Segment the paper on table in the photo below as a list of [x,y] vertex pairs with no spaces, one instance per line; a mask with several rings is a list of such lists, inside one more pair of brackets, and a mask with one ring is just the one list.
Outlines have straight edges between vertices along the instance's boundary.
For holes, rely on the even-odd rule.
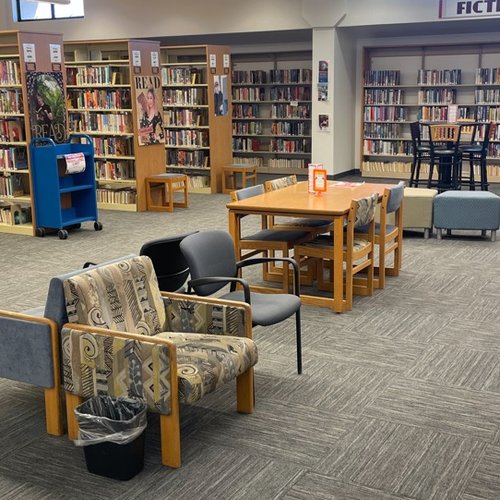
[[65,154],[64,156],[66,163],[66,174],[72,174],[81,173],[85,171],[86,165],[84,153],[75,153]]

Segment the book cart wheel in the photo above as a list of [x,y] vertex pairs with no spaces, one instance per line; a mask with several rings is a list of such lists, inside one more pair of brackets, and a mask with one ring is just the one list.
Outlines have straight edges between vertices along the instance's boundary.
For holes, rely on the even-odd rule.
[[98,221],[94,223],[94,227],[95,231],[101,231],[103,228],[103,226],[101,222]]
[[58,231],[58,235],[59,239],[64,240],[68,238],[68,231],[64,229],[62,229]]
[[44,228],[39,227],[37,228],[36,229],[36,236],[40,237],[44,237],[46,234],[46,232]]

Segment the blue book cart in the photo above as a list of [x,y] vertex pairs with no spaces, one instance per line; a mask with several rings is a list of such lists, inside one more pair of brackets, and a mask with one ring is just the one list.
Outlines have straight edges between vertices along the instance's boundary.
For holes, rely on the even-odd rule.
[[[33,193],[36,225],[36,235],[41,237],[45,236],[47,230],[57,230],[60,239],[68,239],[68,229],[80,228],[83,222],[94,221],[94,229],[99,232],[102,228],[102,224],[98,220],[94,158],[94,150],[91,138],[84,134],[71,134],[66,144],[55,144],[51,138],[37,138],[32,140],[30,146]],[[67,173],[67,166],[65,154],[83,153],[85,161],[85,169],[78,173]]]

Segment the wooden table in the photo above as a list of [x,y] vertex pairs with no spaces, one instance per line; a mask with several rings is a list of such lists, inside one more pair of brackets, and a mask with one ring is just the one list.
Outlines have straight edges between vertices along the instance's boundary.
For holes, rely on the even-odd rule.
[[385,188],[392,184],[366,183],[345,183],[339,184],[329,180],[327,191],[319,196],[308,193],[308,182],[303,182],[278,190],[269,192],[243,200],[231,202],[226,205],[229,210],[229,231],[235,243],[236,254],[240,259],[241,218],[247,215],[284,216],[333,220],[333,253],[334,257],[333,290],[333,298],[304,295],[300,295],[303,303],[328,307],[339,313],[345,309],[345,302],[343,298],[343,269],[344,221],[349,210],[352,200],[368,196],[373,193],[378,193],[381,197]]

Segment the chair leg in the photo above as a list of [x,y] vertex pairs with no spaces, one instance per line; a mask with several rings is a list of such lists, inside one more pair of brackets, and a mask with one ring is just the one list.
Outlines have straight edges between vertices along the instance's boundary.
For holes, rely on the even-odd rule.
[[179,413],[173,411],[170,415],[160,414],[161,453],[163,465],[174,468],[178,468],[181,467],[181,457],[180,434],[180,424]]
[[66,411],[68,434],[68,438],[71,440],[76,440],[78,437],[78,430],[79,432],[78,423],[74,411],[76,407],[80,405],[83,401],[83,397],[67,392],[65,393],[66,403]]
[[409,187],[413,187],[415,183],[415,187],[418,187],[418,182],[415,182],[415,177],[417,161],[417,157],[416,153],[414,153],[412,163],[411,162],[410,174]]
[[53,388],[48,389],[44,389],[46,422],[46,429],[48,434],[57,436],[61,436],[64,432],[61,397],[61,388],[59,384]]
[[384,242],[382,236],[379,241],[379,258],[378,281],[377,288],[383,289],[385,286],[385,277],[386,273],[385,262],[386,255],[385,254],[386,250],[385,249],[385,240]]
[[241,413],[251,414],[254,410],[255,399],[254,396],[254,372],[253,368],[250,368],[244,372],[244,373],[237,377],[237,411]]
[[302,356],[301,333],[301,321],[300,308],[296,313],[296,338],[297,360],[297,370],[298,374],[302,374]]
[[429,172],[427,184],[427,188],[431,188],[432,181],[434,169],[434,161],[432,158],[429,163]]

